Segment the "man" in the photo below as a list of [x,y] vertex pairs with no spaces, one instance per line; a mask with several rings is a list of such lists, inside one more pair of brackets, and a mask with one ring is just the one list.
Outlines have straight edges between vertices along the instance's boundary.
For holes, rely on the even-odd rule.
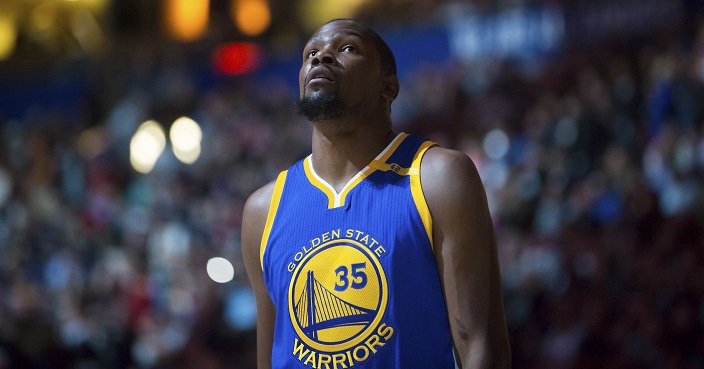
[[306,44],[299,76],[300,99],[295,109],[313,123],[312,154],[279,175],[278,179],[253,193],[245,205],[242,233],[243,258],[257,301],[258,368],[455,368],[509,368],[510,352],[507,338],[494,233],[483,187],[473,162],[462,153],[437,146],[422,138],[392,131],[391,105],[399,90],[394,57],[385,42],[369,27],[349,19],[336,19],[322,26]]

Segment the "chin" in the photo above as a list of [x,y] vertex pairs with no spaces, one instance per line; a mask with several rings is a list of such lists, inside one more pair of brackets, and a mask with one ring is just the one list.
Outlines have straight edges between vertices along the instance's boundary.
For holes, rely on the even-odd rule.
[[315,93],[309,96],[305,96],[296,102],[294,106],[296,113],[306,118],[310,121],[330,120],[342,116],[344,110],[341,102],[336,94],[327,94],[320,92],[322,93]]

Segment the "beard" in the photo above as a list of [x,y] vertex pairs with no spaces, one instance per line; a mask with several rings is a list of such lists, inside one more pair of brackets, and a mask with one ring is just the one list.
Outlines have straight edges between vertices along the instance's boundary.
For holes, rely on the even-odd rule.
[[295,102],[294,107],[296,113],[304,117],[310,121],[321,120],[329,120],[338,118],[344,115],[344,107],[337,94],[326,94],[321,93],[310,96],[306,96]]

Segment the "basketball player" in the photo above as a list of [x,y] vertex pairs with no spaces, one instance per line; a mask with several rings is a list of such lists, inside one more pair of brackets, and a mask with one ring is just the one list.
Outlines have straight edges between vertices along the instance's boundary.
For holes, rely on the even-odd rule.
[[258,368],[456,368],[509,368],[510,354],[505,323],[494,234],[482,184],[472,161],[460,152],[442,148],[420,137],[392,131],[391,105],[400,90],[394,58],[386,43],[371,28],[350,19],[337,19],[322,26],[306,44],[299,76],[300,98],[295,109],[313,123],[312,154],[280,174],[276,180],[253,193],[245,205],[242,233],[243,258],[256,296]]

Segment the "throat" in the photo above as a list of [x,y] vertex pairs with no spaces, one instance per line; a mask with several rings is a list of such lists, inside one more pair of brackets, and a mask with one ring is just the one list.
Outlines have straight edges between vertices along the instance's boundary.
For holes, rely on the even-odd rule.
[[345,205],[345,201],[347,194],[371,172],[370,166],[366,166],[355,174],[351,176],[344,177],[340,176],[341,180],[335,181],[329,181],[320,176],[315,170],[313,164],[312,156],[308,156],[304,162],[304,168],[307,176],[311,184],[321,190],[328,198],[328,208],[337,208]]
[[313,158],[310,156],[309,165],[310,170],[318,180],[324,184],[336,193],[338,194],[342,193],[345,189],[347,187],[368,168],[368,164],[362,167],[358,167],[349,162],[346,164],[333,169],[332,171],[316,172]]
[[[356,156],[357,162],[350,160],[350,157],[340,156],[343,152],[332,147],[326,148],[331,150],[316,150],[304,160],[304,168],[310,183],[327,195],[329,208],[335,208],[345,205],[346,195],[368,176],[375,171],[377,167],[376,162],[385,162],[407,135],[403,133],[397,135],[382,149],[377,149],[374,156]],[[356,142],[358,146],[363,146],[364,140]],[[367,148],[372,147],[367,144]]]

